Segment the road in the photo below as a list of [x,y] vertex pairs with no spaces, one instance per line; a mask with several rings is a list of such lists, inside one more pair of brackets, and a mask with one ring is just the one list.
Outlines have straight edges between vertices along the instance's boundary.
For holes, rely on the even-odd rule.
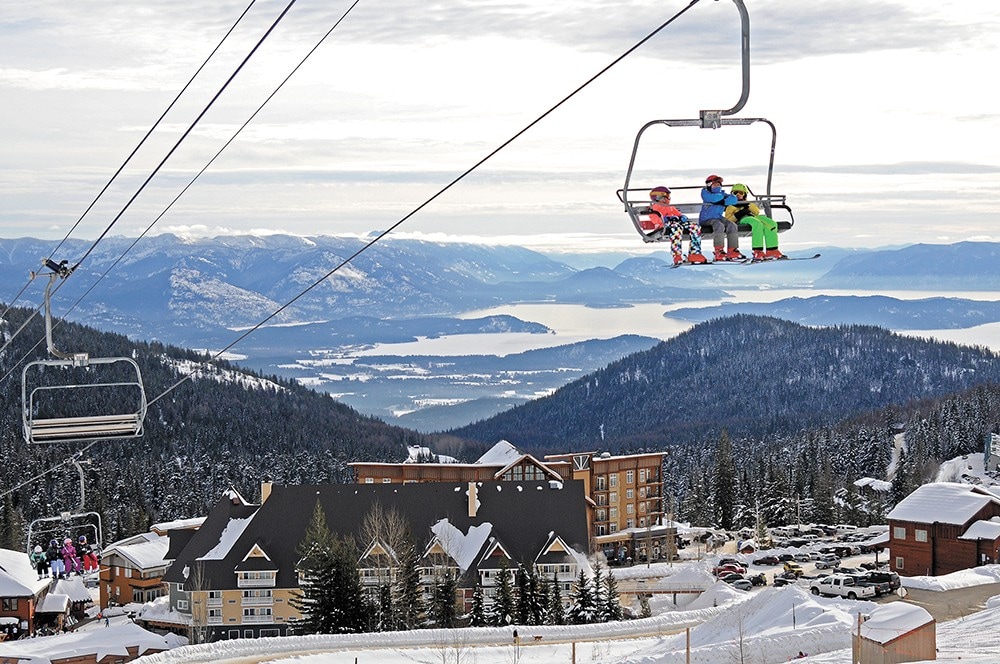
[[[946,591],[936,591],[908,589],[905,601],[920,606],[928,611],[938,623],[963,617],[981,610],[985,607],[985,601],[991,597],[1000,594],[1000,584],[994,583]],[[892,595],[882,599],[879,603],[898,601],[902,599],[896,595]]]

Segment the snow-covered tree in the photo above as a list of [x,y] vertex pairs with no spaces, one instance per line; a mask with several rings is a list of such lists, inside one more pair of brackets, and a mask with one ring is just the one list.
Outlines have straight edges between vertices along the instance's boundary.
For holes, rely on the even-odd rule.
[[504,560],[497,574],[496,580],[494,601],[491,608],[490,623],[495,626],[502,626],[512,624],[515,619],[515,601],[511,571]]
[[586,624],[595,622],[596,608],[590,583],[584,571],[581,568],[576,583],[571,592],[569,609],[567,613],[567,621],[571,624]]

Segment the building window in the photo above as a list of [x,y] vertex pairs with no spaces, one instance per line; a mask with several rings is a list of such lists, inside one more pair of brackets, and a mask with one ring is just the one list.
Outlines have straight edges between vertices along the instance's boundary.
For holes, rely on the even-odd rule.
[[606,477],[602,475],[596,477],[596,490],[601,491],[606,490]]
[[627,519],[626,526],[627,528],[631,529],[635,527],[635,524],[634,519]]
[[189,603],[188,600],[177,600],[177,610],[187,611],[189,607]]
[[896,570],[900,570],[904,569],[904,558],[902,557],[896,557]]
[[609,495],[609,503],[614,504],[618,502],[618,496],[617,492],[611,492]]
[[626,471],[626,484],[632,484],[634,483],[634,479],[635,473],[633,470],[630,470]]
[[18,611],[18,598],[2,598],[2,611]]
[[617,507],[611,507],[609,511],[610,513],[610,519],[615,521],[618,517],[618,511]]
[[611,523],[609,529],[610,533],[618,532],[618,528],[617,524],[613,523]]
[[387,484],[392,482],[391,478],[383,478],[382,481],[383,484]]
[[634,491],[632,488],[628,488],[627,490],[626,488],[626,499],[631,501],[634,497]]
[[927,542],[927,531],[922,529],[915,529],[915,542]]
[[906,528],[897,526],[893,528],[893,539],[900,540],[906,540]]
[[644,518],[640,518],[639,522],[639,526],[642,528],[646,526],[646,519]]
[[615,474],[610,474],[609,477],[609,486],[612,488],[616,488],[618,483],[617,480],[618,480],[618,476],[615,472]]
[[374,482],[374,478],[370,477],[366,477],[365,479],[365,483],[368,484],[373,484]]
[[647,478],[647,470],[645,469],[639,469],[639,481],[641,482],[645,482]]
[[626,513],[629,514],[633,514],[634,512],[634,504],[630,503],[629,502],[626,506]]
[[602,506],[607,504],[607,494],[601,494],[597,495],[597,504]]
[[606,526],[604,525],[598,525],[597,528],[597,535],[605,535],[606,533]]
[[606,519],[606,510],[601,509],[597,511],[597,521],[605,521]]

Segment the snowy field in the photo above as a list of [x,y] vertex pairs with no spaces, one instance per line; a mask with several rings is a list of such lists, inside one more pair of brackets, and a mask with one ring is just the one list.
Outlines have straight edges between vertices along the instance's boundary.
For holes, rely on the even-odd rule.
[[[144,664],[192,664],[198,662],[241,664],[275,662],[303,664],[549,664],[558,663],[685,664],[689,638],[691,664],[724,664],[728,662],[767,664],[789,661],[802,651],[810,656],[796,660],[810,664],[850,664],[850,638],[859,612],[868,613],[879,607],[875,603],[813,597],[804,587],[767,588],[749,595],[718,583],[681,611],[665,611],[652,618],[605,625],[558,627],[518,627],[520,645],[513,643],[512,629],[418,630],[413,632],[360,635],[296,637],[224,642],[182,648],[141,659]],[[937,625],[938,662],[1000,662],[1000,596],[988,600],[986,610]],[[915,577],[903,580],[907,587],[930,590],[959,589],[1000,581],[1000,566],[990,566],[939,577]]]

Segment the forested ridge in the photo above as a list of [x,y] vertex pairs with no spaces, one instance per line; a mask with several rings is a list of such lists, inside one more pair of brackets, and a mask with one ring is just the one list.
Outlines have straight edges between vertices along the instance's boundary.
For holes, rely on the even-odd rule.
[[802,428],[826,426],[853,415],[922,398],[941,396],[987,382],[1000,382],[1000,356],[990,350],[902,336],[881,328],[860,325],[813,328],[769,317],[740,315],[709,321],[649,350],[636,353],[569,384],[548,396],[451,432],[458,436],[486,442],[502,439],[539,451],[631,448],[637,446],[670,446],[718,435],[724,428],[733,437],[760,438],[786,434]]
[[[215,374],[186,381],[149,406],[143,438],[95,444],[85,455],[86,509],[102,513],[106,541],[146,530],[152,522],[203,515],[225,490],[233,486],[249,500],[257,499],[262,478],[284,483],[344,482],[353,479],[348,463],[360,460],[401,461],[407,444],[429,445],[422,435],[362,415],[330,398],[287,380],[274,377],[237,382],[219,375],[239,370],[225,362],[215,362]],[[25,523],[35,518],[52,516],[79,505],[78,471],[69,463],[8,494],[9,490],[61,463],[86,444],[26,445],[21,434],[21,357],[38,357],[39,350],[31,348],[45,334],[40,315],[0,355],[0,375],[7,375],[0,400],[0,492],[8,493],[0,503],[0,547],[22,548]],[[56,328],[57,347],[67,351],[89,351],[93,357],[133,356],[140,366],[148,397],[152,401],[182,378],[178,365],[207,359],[198,353],[155,343],[136,343],[122,336],[64,322]],[[16,308],[9,311],[1,328],[4,344],[32,311]]]
[[[425,436],[361,415],[325,396],[280,378],[255,376],[219,362],[216,375],[185,382],[151,404],[143,439],[95,444],[85,455],[86,507],[103,515],[106,542],[144,530],[153,522],[200,516],[231,486],[256,501],[262,479],[285,483],[351,482],[350,461],[401,461],[407,444],[422,445],[471,461],[502,437],[537,456],[551,450],[666,451],[665,510],[684,520],[725,526],[774,525],[795,520],[877,522],[888,507],[923,481],[930,479],[941,461],[981,450],[984,435],[1000,429],[1000,385],[997,355],[989,350],[909,338],[871,327],[813,329],[769,318],[741,316],[706,323],[649,351],[633,354],[560,390],[552,396],[447,435]],[[0,547],[21,548],[27,521],[77,507],[80,500],[76,470],[68,463],[47,474],[84,445],[26,445],[21,436],[20,361],[45,331],[36,319],[0,355],[7,384],[0,397],[0,493]],[[63,323],[56,332],[63,350],[89,350],[93,356],[131,356],[140,364],[151,400],[178,382],[180,364],[205,360],[197,353]],[[896,432],[906,429],[907,452],[898,460],[891,493],[874,497],[857,492],[852,482],[862,477],[887,478]],[[1,328],[5,343],[31,312],[13,308]]]

